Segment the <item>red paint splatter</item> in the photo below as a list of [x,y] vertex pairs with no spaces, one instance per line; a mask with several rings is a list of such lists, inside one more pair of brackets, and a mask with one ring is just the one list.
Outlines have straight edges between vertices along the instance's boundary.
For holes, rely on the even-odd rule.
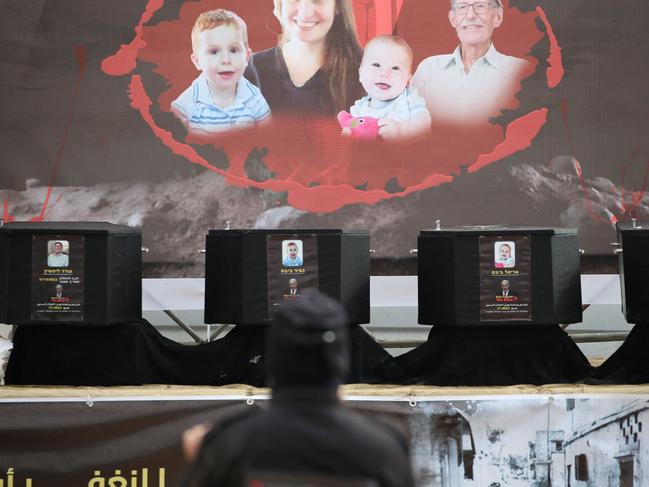
[[572,136],[570,125],[568,118],[569,105],[568,100],[564,98],[560,102],[560,111],[562,119],[568,140],[571,152],[574,155],[576,152],[575,147]]
[[[288,202],[296,208],[317,212],[334,211],[348,204],[361,203],[374,204],[384,199],[404,196],[439,184],[451,182],[453,177],[447,174],[434,173],[400,191],[392,193],[376,188],[361,191],[348,184],[324,185],[309,188],[301,176],[305,157],[304,147],[286,143],[287,123],[277,124],[283,128],[274,127],[264,131],[256,131],[254,141],[262,140],[272,154],[280,153],[283,167],[291,166],[285,162],[293,162],[291,174],[281,180],[273,179],[261,182],[251,180],[242,175],[245,152],[243,141],[251,139],[249,131],[232,134],[214,141],[214,145],[225,150],[227,154],[239,154],[238,161],[234,163],[238,168],[234,171],[224,171],[213,166],[189,145],[176,140],[170,132],[158,126],[150,113],[151,101],[146,92],[139,76],[133,74],[129,88],[132,106],[138,110],[153,132],[172,152],[225,177],[229,184],[244,187],[250,186],[277,191],[289,191]],[[540,109],[513,121],[507,128],[505,138],[492,153],[479,156],[469,170],[472,172],[526,147],[536,135],[545,122],[548,109]],[[393,153],[405,150],[402,145],[371,144],[364,148],[373,150],[366,153],[360,152],[358,157],[337,166],[339,170],[343,167],[350,173],[354,172],[352,166],[358,163],[376,162],[375,156],[377,147],[391,158]],[[365,167],[356,177],[361,179],[369,177]],[[273,169],[273,164],[269,164],[269,168]]]
[[546,72],[547,83],[549,88],[556,88],[564,76],[564,71],[562,63],[561,48],[559,45],[556,37],[544,11],[539,5],[536,9],[546,29],[550,44],[550,49],[547,61],[548,65]]
[[[595,211],[593,207],[593,204],[590,198],[590,191],[585,178],[582,173],[578,175],[579,180],[580,188],[583,195],[586,206],[586,210],[591,219],[595,221],[602,222],[608,221],[603,217],[602,217],[600,213]],[[581,168],[581,165],[575,157],[575,159]],[[610,222],[610,216],[609,219]]]
[[[625,219],[630,218],[635,218],[638,210],[645,195],[649,184],[649,160],[645,164],[643,179],[639,190],[628,190],[623,186],[618,190],[614,185],[614,189],[618,194],[618,202],[621,212],[620,217]],[[626,168],[623,169],[622,181],[624,181],[625,177]]]
[[51,196],[53,187],[57,177],[61,165],[66,144],[75,111],[81,84],[87,65],[87,53],[84,46],[77,46],[75,49],[75,55],[78,69],[73,92],[72,102],[65,121],[63,134],[57,152],[52,169],[46,195],[40,213],[31,219],[31,221],[39,222],[44,220],[45,216]]
[[135,28],[135,38],[127,45],[122,45],[115,54],[104,59],[101,64],[101,69],[106,73],[110,75],[117,76],[125,75],[134,70],[137,64],[137,59],[139,51],[147,45],[142,38],[144,24],[152,18],[155,12],[163,6],[165,0],[149,0],[142,15],[138,24]]
[[9,212],[9,206],[10,198],[8,195],[7,197],[3,204],[3,219],[5,223],[7,223],[15,221],[15,217]]
[[477,161],[468,168],[469,173],[475,172],[496,161],[529,147],[543,125],[546,123],[548,110],[543,108],[529,113],[515,120],[507,126],[505,140],[494,148],[493,152],[479,156]]
[[[129,86],[129,90],[132,106],[139,111],[142,117],[150,127],[155,135],[175,154],[183,156],[191,162],[202,166],[225,177],[230,185],[245,187],[251,186],[276,191],[289,191],[289,201],[294,207],[318,212],[334,211],[347,204],[358,203],[374,204],[386,198],[402,196],[418,190],[452,180],[452,176],[436,174],[429,176],[421,185],[410,188],[403,192],[392,194],[379,190],[367,191],[355,189],[348,185],[305,187],[303,184],[288,180],[277,180],[273,179],[261,182],[252,181],[244,177],[234,175],[213,166],[190,146],[176,140],[170,132],[157,126],[150,113],[151,101],[145,91],[140,76],[133,75]],[[275,131],[269,130],[268,139],[274,139]],[[237,144],[227,137],[228,146]],[[240,133],[241,138],[249,138],[249,134]]]
[[214,167],[191,147],[185,144],[180,144],[176,142],[170,132],[161,128],[156,125],[150,112],[150,108],[152,103],[146,92],[142,83],[141,76],[137,75],[132,75],[129,87],[129,97],[131,101],[131,106],[138,110],[144,120],[152,129],[154,133],[173,153],[181,156],[193,163],[203,166],[224,176],[229,176],[226,172],[220,170]]

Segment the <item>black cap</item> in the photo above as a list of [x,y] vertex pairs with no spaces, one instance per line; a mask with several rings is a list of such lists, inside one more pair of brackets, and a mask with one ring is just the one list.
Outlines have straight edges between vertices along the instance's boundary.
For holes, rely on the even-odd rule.
[[267,349],[268,378],[271,386],[275,389],[285,387],[336,387],[344,381],[348,373],[350,363],[349,332],[347,326],[347,316],[344,309],[337,301],[314,289],[306,289],[299,298],[283,305],[275,314],[268,338]]

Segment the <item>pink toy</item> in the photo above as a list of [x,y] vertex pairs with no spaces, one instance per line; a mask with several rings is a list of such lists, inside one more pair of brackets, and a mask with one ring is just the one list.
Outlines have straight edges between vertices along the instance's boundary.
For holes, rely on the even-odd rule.
[[340,126],[344,129],[349,128],[351,137],[355,139],[362,139],[369,140],[378,138],[378,119],[371,117],[354,117],[349,113],[345,111],[340,111],[337,116]]

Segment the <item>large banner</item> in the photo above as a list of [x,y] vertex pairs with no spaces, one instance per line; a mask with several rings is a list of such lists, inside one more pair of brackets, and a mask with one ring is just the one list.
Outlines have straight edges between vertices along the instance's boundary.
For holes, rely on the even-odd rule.
[[[387,414],[410,432],[411,457],[417,485],[423,487],[526,487],[592,485],[647,485],[649,481],[646,465],[649,460],[649,451],[645,446],[649,433],[644,424],[649,418],[649,398],[645,395],[523,395],[519,396],[443,396],[418,400],[417,396],[397,401],[389,397],[350,401],[347,405],[365,409],[368,414]],[[245,407],[245,397],[227,400],[208,399],[200,400],[178,398],[166,400],[110,399],[35,402],[24,399],[0,403],[0,485],[18,487],[169,487],[178,485],[186,468],[181,451],[180,436],[188,426],[215,419],[227,406]],[[249,405],[256,401],[248,397]]]
[[441,226],[505,224],[579,227],[583,247],[591,254],[608,253],[616,220],[649,217],[645,191],[649,176],[647,126],[649,78],[644,20],[647,6],[643,0],[627,0],[622,4],[590,1],[498,0],[468,3],[443,0],[325,0],[320,2],[271,0],[116,0],[5,2],[0,8],[0,35],[3,45],[0,126],[0,204],[3,220],[103,220],[142,227],[145,245],[151,249],[144,262],[163,264],[166,275],[192,275],[200,264],[198,254],[206,230],[219,226],[271,228],[357,227],[370,229],[378,257],[407,257],[419,230],[441,220]]

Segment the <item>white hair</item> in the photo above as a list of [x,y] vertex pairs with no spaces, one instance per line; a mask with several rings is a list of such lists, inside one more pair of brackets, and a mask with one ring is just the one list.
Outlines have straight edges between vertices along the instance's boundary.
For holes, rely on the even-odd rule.
[[[488,0],[491,2],[495,3],[498,7],[502,7],[502,0]],[[456,0],[450,0],[451,7],[453,7],[457,2]]]

